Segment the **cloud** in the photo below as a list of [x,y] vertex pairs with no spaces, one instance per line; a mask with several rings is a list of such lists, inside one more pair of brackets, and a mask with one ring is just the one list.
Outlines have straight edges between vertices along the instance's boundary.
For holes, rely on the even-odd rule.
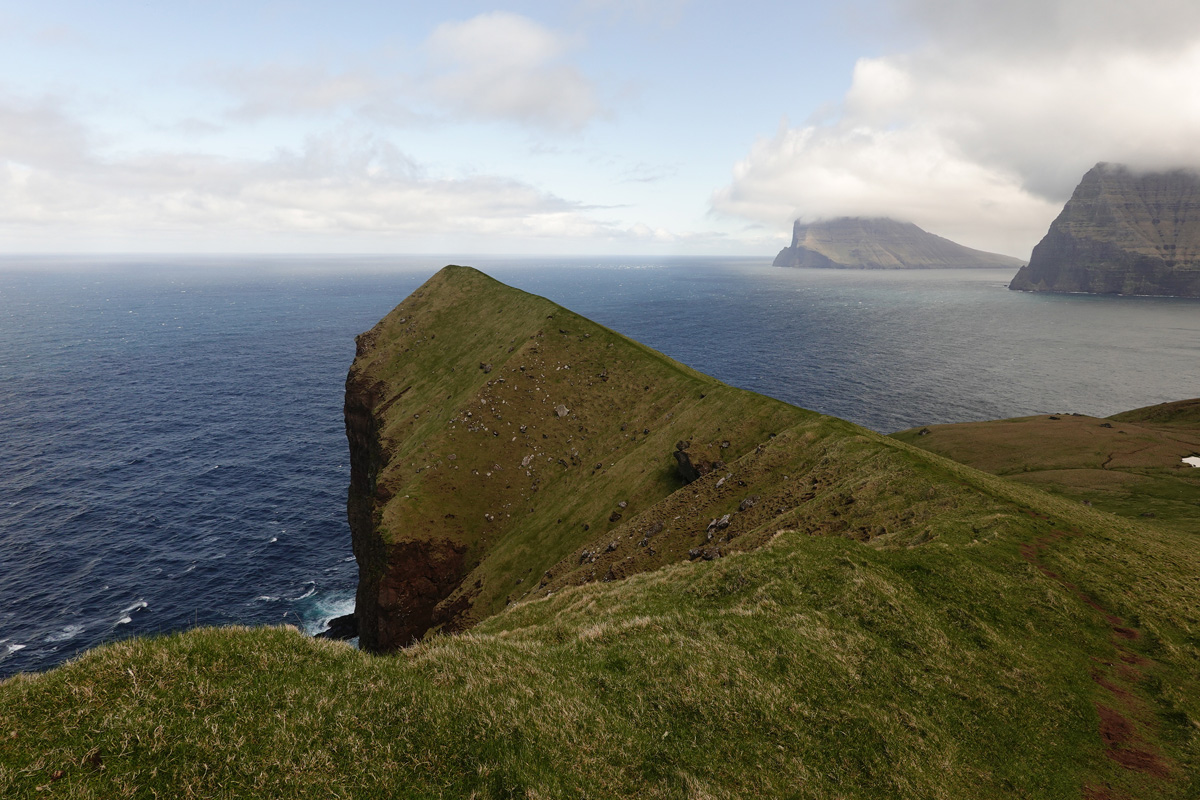
[[926,126],[887,131],[867,126],[846,129],[811,126],[797,129],[784,126],[774,137],[757,142],[746,159],[736,165],[732,183],[714,194],[712,207],[722,213],[772,224],[781,235],[790,234],[790,221],[799,218],[813,220],[844,216],[887,216],[914,222],[930,231],[982,249],[1021,253],[1028,228],[1041,226],[1057,207],[1022,190],[1015,175],[987,169],[959,153],[954,143]]
[[78,165],[90,144],[90,138],[84,127],[65,112],[59,100],[48,97],[39,99],[0,98],[0,159],[28,167],[68,164]]
[[[839,114],[831,121],[781,129],[774,137],[761,139],[735,168],[732,183],[712,195],[713,211],[787,228],[788,219],[870,214],[899,217],[976,247],[1023,255],[1037,242],[1084,172],[1097,161],[1116,161],[1150,169],[1200,164],[1200,81],[1200,25],[1180,30],[1169,13],[1178,11],[1180,21],[1200,20],[1192,5],[1155,0],[1151,9],[1101,2],[1112,14],[1090,18],[1091,0],[1006,4],[906,0],[897,7],[928,29],[931,40],[915,52],[859,60]],[[1154,27],[1171,27],[1160,44],[1147,45]],[[1155,10],[1166,15],[1150,22]],[[1031,38],[1018,35],[1036,28]]]
[[625,169],[620,178],[621,183],[659,183],[675,177],[679,171],[679,164],[655,164],[640,162]]
[[[302,241],[387,243],[444,237],[509,239],[627,237],[628,231],[594,217],[593,209],[508,177],[484,175],[461,178],[433,175],[386,138],[345,128],[310,138],[301,149],[279,149],[270,159],[239,159],[184,152],[161,152],[111,158],[97,156],[84,129],[49,103],[20,104],[0,96],[0,228],[7,240],[71,250],[74,242],[123,238],[139,249],[220,243]],[[73,237],[63,240],[63,230],[70,230]]]
[[471,118],[508,120],[550,128],[577,130],[602,111],[591,83],[575,68],[564,61],[565,55],[576,46],[576,42],[527,18],[507,12],[495,12],[477,16],[464,22],[444,23],[435,29],[425,44],[433,69],[429,97],[460,115]]
[[387,92],[387,87],[375,76],[362,72],[331,72],[317,65],[268,64],[259,66],[223,69],[213,75],[213,80],[237,98],[237,105],[227,113],[234,120],[256,120],[271,116],[284,116],[321,114],[370,102]]
[[1027,53],[1068,52],[1078,49],[1160,51],[1191,44],[1200,26],[1200,6],[1192,0],[1140,0],[1136,4],[1123,0],[1009,0],[999,3],[989,0],[893,0],[893,9],[900,20],[916,26],[941,46],[963,50],[985,50],[1010,56]]
[[426,125],[451,119],[509,122],[541,130],[577,131],[602,112],[593,83],[567,60],[581,42],[518,14],[495,12],[437,26],[416,51],[421,58],[391,73],[376,66],[339,70],[315,63],[279,63],[209,69],[204,79],[222,89],[235,100],[224,116],[233,121],[256,121],[273,117],[326,117],[335,114],[392,127]]

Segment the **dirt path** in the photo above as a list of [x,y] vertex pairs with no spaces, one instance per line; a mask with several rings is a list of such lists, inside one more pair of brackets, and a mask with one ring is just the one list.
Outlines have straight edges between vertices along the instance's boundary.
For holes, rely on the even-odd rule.
[[[1117,658],[1112,661],[1097,660],[1090,677],[1102,690],[1103,699],[1094,703],[1099,719],[1099,734],[1104,743],[1106,756],[1125,769],[1140,773],[1158,781],[1170,781],[1171,771],[1166,761],[1147,741],[1156,727],[1153,711],[1138,690],[1139,685],[1147,680],[1146,670],[1153,663],[1133,650],[1128,645],[1141,638],[1141,632],[1060,575],[1048,568],[1042,560],[1042,553],[1057,540],[1078,534],[1056,528],[1048,535],[1020,546],[1021,555],[1041,573],[1067,589],[1081,601],[1101,614],[1109,626]],[[1089,785],[1082,788],[1084,800],[1118,800],[1124,797],[1108,786]]]

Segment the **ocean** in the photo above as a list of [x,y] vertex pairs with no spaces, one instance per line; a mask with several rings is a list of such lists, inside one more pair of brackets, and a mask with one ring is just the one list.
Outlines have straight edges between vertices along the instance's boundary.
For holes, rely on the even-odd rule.
[[[314,634],[352,607],[357,576],[344,512],[349,470],[341,399],[355,339],[447,261],[438,257],[0,258],[0,676],[48,669],[102,642],[205,625],[292,624]],[[1061,412],[1101,415],[1200,394],[1200,300],[1019,294],[1006,290],[1009,271],[861,272],[772,268],[769,258],[476,258],[460,259],[511,285],[540,294],[726,382],[886,432],[924,424]]]

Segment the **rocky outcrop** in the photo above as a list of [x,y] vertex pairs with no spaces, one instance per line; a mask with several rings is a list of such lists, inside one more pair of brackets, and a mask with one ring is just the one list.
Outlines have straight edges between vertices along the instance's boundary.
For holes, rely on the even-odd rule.
[[696,456],[693,460],[693,453],[689,452],[692,443],[685,441],[678,441],[673,456],[676,462],[676,470],[679,477],[685,484],[689,484],[714,471],[726,467],[722,460],[706,460],[701,456]]
[[1019,259],[969,248],[923,230],[914,224],[883,218],[845,217],[826,221],[810,223],[795,222],[792,244],[780,252],[773,262],[775,266],[860,269],[1006,268],[1016,267],[1022,264]]
[[1200,297],[1200,175],[1193,171],[1137,172],[1121,165],[1098,163],[1083,178],[1041,242],[1034,249],[1028,265],[1020,269],[1009,286],[1012,290],[1128,295]]

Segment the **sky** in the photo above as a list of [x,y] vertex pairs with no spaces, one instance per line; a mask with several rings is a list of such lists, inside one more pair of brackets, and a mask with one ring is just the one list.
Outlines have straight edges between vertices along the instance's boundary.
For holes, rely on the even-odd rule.
[[238,252],[646,255],[772,255],[790,242],[791,223],[843,216],[892,216],[973,247],[1027,258],[1086,170],[1101,160],[1147,169],[1200,166],[1200,7],[1194,0],[867,0],[721,3],[698,0],[566,0],[494,4],[283,0],[0,2],[0,253]]

